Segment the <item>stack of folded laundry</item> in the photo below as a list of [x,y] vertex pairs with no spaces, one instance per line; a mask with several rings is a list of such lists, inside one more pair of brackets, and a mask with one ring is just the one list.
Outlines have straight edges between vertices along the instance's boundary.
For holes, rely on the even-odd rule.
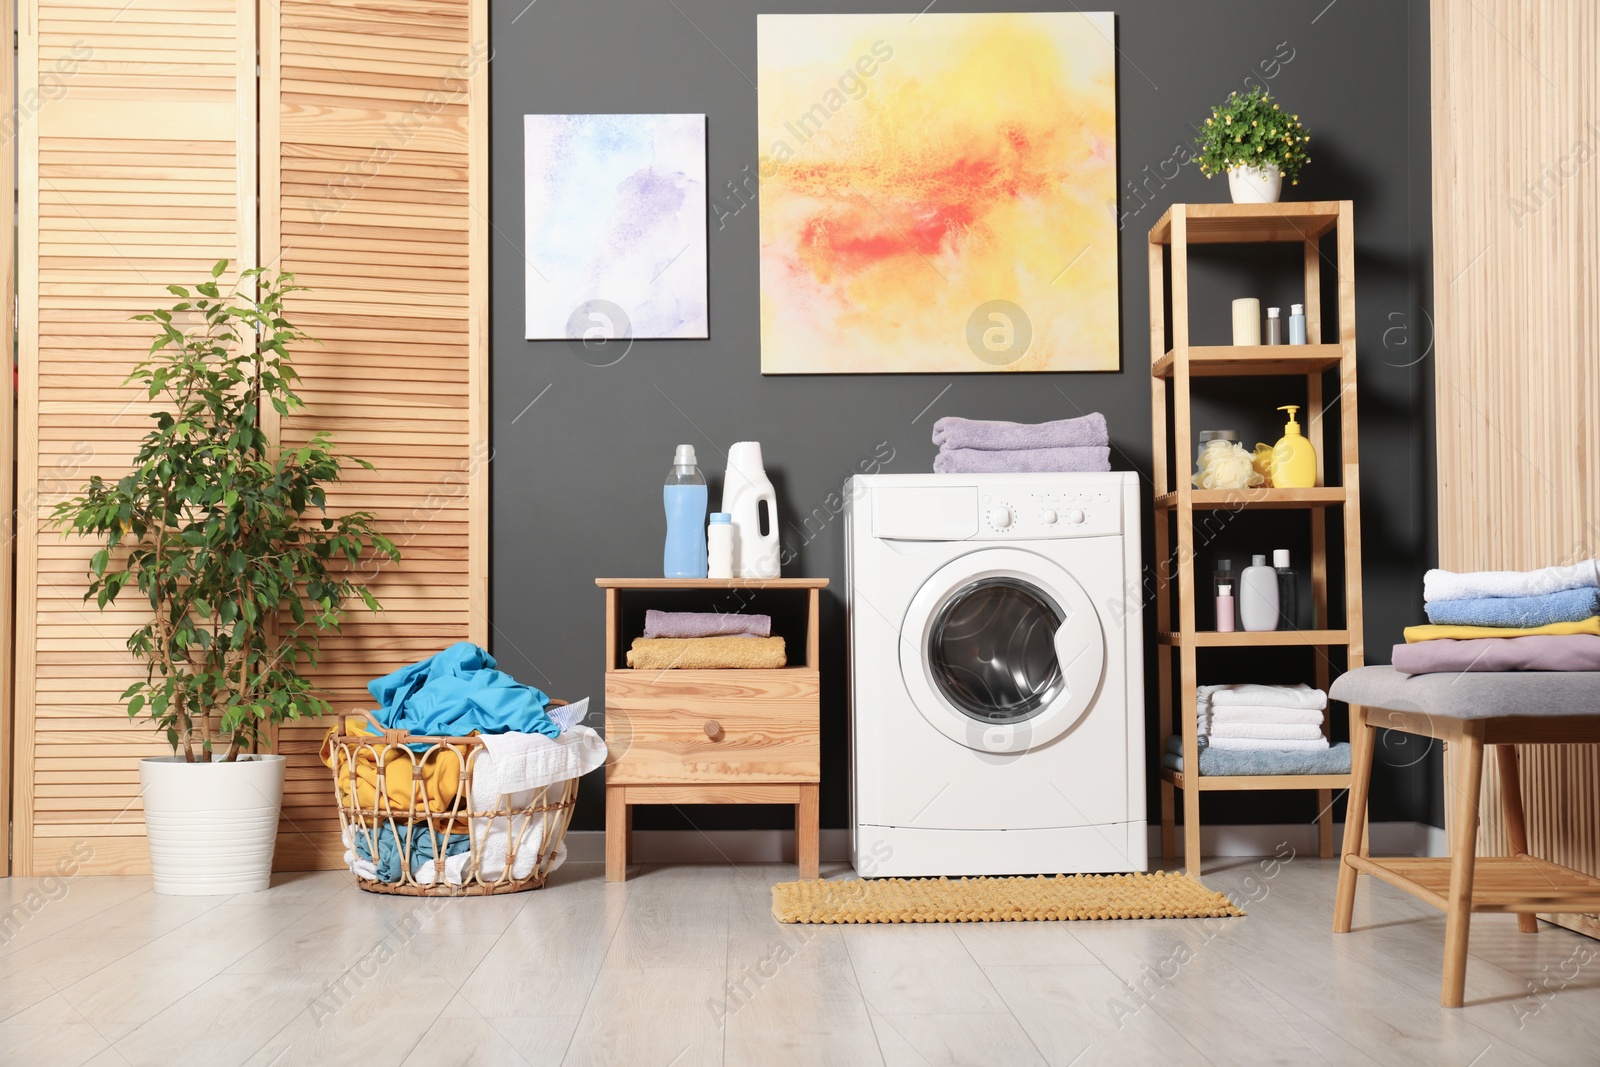
[[1271,750],[1288,751],[1319,750],[1329,748],[1321,727],[1328,698],[1323,691],[1303,685],[1230,684],[1198,686],[1196,708],[1200,744],[1222,750]]
[[1553,566],[1531,571],[1451,572],[1431,569],[1424,578],[1424,601],[1429,624],[1405,628],[1405,643],[1394,647],[1393,666],[1402,673],[1417,674],[1468,671],[1493,672],[1523,670],[1564,671],[1600,671],[1600,561],[1592,559],[1571,565]]
[[[1242,775],[1347,773],[1350,768],[1348,743],[1330,745],[1321,729],[1328,698],[1323,691],[1303,685],[1230,684],[1198,686],[1196,705],[1201,775]],[[1182,737],[1170,737],[1162,761],[1164,767],[1183,772]]]
[[934,472],[944,474],[1059,472],[1101,472],[1110,470],[1108,430],[1103,414],[1095,412],[1082,417],[1035,424],[994,421],[979,421],[950,417],[940,418],[933,426],[932,441],[940,448],[934,462]]
[[771,635],[771,617],[759,614],[672,612],[647,610],[644,636],[635,639],[626,655],[627,666],[636,669],[725,669],[780,668],[787,664],[784,638]]

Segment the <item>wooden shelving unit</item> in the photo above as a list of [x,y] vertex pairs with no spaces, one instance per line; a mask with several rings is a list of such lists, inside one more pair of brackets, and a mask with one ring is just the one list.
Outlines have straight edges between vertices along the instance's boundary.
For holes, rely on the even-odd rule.
[[[1347,201],[1284,204],[1174,204],[1149,234],[1150,308],[1157,574],[1158,683],[1162,752],[1177,723],[1182,738],[1184,772],[1161,769],[1162,855],[1171,859],[1176,845],[1176,791],[1183,792],[1184,860],[1189,874],[1200,874],[1200,793],[1216,791],[1313,788],[1319,794],[1319,851],[1324,858],[1333,855],[1332,791],[1350,787],[1349,774],[1245,776],[1201,776],[1195,707],[1199,649],[1226,647],[1311,648],[1315,686],[1326,690],[1330,681],[1329,649],[1344,646],[1349,669],[1363,663],[1352,204]],[[1326,625],[1329,607],[1328,508],[1342,507],[1345,629],[1221,633],[1196,629],[1196,604],[1201,593],[1194,567],[1196,513],[1251,509],[1305,509],[1311,525],[1311,591],[1316,623]],[[1302,376],[1306,392],[1301,422],[1317,456],[1317,487],[1307,489],[1197,490],[1192,485],[1195,440],[1190,415],[1192,378],[1248,375]],[[1189,245],[1295,243],[1303,246],[1304,300],[1309,344],[1302,346],[1221,346],[1189,344]],[[1321,299],[1323,264],[1331,264],[1338,275],[1337,342],[1326,344]],[[1324,460],[1323,420],[1334,410],[1339,414],[1341,468],[1334,485],[1327,484]],[[1170,252],[1172,337],[1166,335],[1168,248]],[[1325,398],[1323,374],[1337,369],[1338,393]],[[1324,256],[1322,240],[1334,235],[1335,258]],[[1167,440],[1168,403],[1172,404],[1173,440]],[[1169,565],[1176,537],[1176,567]]]

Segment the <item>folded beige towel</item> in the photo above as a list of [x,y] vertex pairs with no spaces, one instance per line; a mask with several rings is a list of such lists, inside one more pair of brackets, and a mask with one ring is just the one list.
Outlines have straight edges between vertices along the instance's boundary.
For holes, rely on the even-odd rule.
[[723,669],[780,668],[786,665],[786,649],[783,637],[715,637],[680,639],[656,639],[639,637],[635,639],[626,655],[627,666],[636,669]]

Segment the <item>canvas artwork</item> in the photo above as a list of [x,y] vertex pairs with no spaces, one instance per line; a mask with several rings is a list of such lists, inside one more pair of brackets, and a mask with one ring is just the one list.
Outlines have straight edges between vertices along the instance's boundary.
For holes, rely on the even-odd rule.
[[526,212],[525,283],[526,339],[646,338],[704,338],[708,337],[705,115],[645,114],[637,115],[525,115],[525,182]]
[[1113,370],[1119,367],[1114,23],[1110,13],[969,14],[926,12],[920,15],[760,15],[758,21],[761,361],[764,374]]

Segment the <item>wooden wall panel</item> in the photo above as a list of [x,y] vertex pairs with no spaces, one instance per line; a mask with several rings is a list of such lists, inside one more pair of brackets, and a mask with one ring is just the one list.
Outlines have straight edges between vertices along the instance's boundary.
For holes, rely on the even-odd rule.
[[[1438,487],[1440,564],[1449,569],[1530,568],[1600,556],[1600,334],[1600,81],[1593,64],[1600,51],[1600,6],[1567,0],[1434,0],[1431,7]],[[1600,746],[1522,746],[1522,777],[1533,852],[1600,875]],[[1498,801],[1485,800],[1481,849],[1503,850],[1504,841]],[[1485,772],[1485,797],[1494,799],[1498,785],[1491,765]]]
[[[356,471],[330,499],[332,509],[371,509],[405,554],[401,564],[370,569],[383,614],[354,613],[341,636],[327,638],[320,680],[336,707],[370,706],[365,682],[459,640],[487,641],[487,14],[483,0],[279,0],[262,6],[262,256],[314,290],[291,297],[292,319],[324,344],[302,347],[296,358],[307,408],[281,430],[286,447],[317,427],[333,431],[340,450],[375,462],[376,472]],[[277,748],[291,758],[277,861],[285,869],[341,866],[331,785],[314,753],[327,723],[307,722],[282,729]]]
[[[12,657],[13,617],[9,609],[13,601],[13,570],[16,541],[14,483],[14,424],[15,400],[12,375],[2,371],[11,369],[9,358],[0,369],[0,509],[13,518],[10,526],[3,531],[3,549],[0,553],[0,827],[10,827],[10,802],[13,780],[12,726],[13,720],[13,662]],[[15,325],[15,216],[10,207],[15,201],[15,132],[0,139],[0,224],[0,338],[4,338],[5,350],[10,351]],[[0,114],[12,114],[15,107],[15,50],[10,46],[0,49]],[[14,27],[16,10],[14,0],[0,0],[0,26]],[[9,849],[6,861],[0,863],[0,877],[10,873]]]
[[43,530],[40,517],[94,473],[115,477],[125,470],[147,428],[149,405],[120,383],[148,349],[151,330],[128,316],[169,301],[166,284],[202,279],[216,260],[250,261],[256,256],[255,4],[236,0],[24,0],[19,10],[19,400],[14,870],[19,874],[46,874],[81,841],[95,849],[87,873],[120,873],[147,869],[136,758],[170,751],[144,722],[129,723],[118,697],[139,672],[123,642],[142,615],[132,599],[103,615],[81,601],[92,546]]

